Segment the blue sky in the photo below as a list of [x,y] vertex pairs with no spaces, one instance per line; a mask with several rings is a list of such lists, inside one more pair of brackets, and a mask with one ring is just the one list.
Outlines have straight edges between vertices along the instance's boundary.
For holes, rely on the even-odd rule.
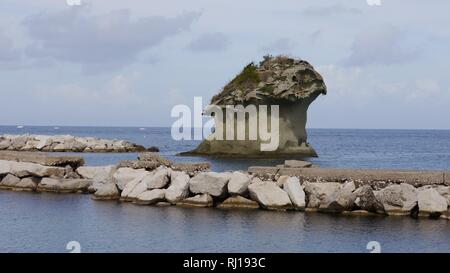
[[450,129],[450,30],[450,1],[382,0],[380,6],[369,6],[365,0],[282,0],[278,1],[256,0],[233,2],[226,0],[169,0],[165,1],[81,0],[81,6],[68,6],[65,0],[2,0],[0,12],[0,95],[2,99],[0,121],[1,125],[19,125],[170,126],[174,120],[169,113],[175,104],[193,105],[193,96],[202,96],[205,103],[250,61],[258,61],[266,54],[286,54],[307,60],[323,75],[329,90],[328,95],[319,97],[311,106],[308,115],[308,128],[377,128]]

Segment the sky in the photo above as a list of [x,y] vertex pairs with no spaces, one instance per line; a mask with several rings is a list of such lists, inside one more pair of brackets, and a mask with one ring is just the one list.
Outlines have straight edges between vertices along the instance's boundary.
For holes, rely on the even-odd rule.
[[80,5],[67,5],[77,0],[2,0],[0,6],[0,125],[99,126],[169,126],[176,120],[169,115],[174,105],[183,104],[193,107],[194,96],[201,96],[205,104],[250,61],[259,62],[265,54],[285,54],[308,61],[321,73],[328,87],[328,94],[317,98],[309,107],[308,128],[450,129],[450,6],[449,0],[381,0],[381,5],[369,5],[367,0],[248,0],[244,1],[214,0],[169,0],[163,1],[143,0],[81,0]]

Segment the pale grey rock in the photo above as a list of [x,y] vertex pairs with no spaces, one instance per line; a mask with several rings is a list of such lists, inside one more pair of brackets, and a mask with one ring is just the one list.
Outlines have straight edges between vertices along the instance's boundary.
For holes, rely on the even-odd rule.
[[94,199],[99,200],[114,200],[119,199],[120,195],[119,191],[115,183],[107,183],[102,185],[96,190],[96,192],[94,194]]
[[139,181],[143,179],[148,173],[146,170],[142,169],[134,170],[136,169],[128,168],[120,168],[113,174],[113,178],[119,189],[120,190],[124,190],[125,186],[130,182],[137,179]]
[[151,190],[146,190],[138,195],[136,199],[135,203],[143,205],[148,205],[155,204],[157,203],[165,200],[165,189],[153,189]]
[[305,193],[303,187],[300,183],[299,179],[296,177],[291,177],[287,179],[285,183],[283,183],[283,187],[284,191],[286,191],[295,209],[302,210],[305,208],[306,204],[305,197]]
[[199,195],[181,200],[176,203],[176,205],[180,206],[189,207],[212,207],[213,205],[213,198],[208,194],[199,194]]
[[340,212],[345,211],[352,210],[356,198],[353,192],[356,188],[354,182],[350,181],[340,185],[337,190],[330,195],[326,196],[319,206],[319,210],[323,211],[334,212]]
[[385,212],[389,215],[410,215],[412,211],[417,205],[418,202],[417,189],[409,184],[403,183],[399,185],[398,184],[389,186],[377,192],[376,195],[377,199],[383,204]]
[[228,198],[223,202],[217,206],[218,208],[225,209],[258,209],[260,205],[256,202],[252,200],[243,197],[239,195],[235,195],[237,196],[232,196]]
[[43,178],[38,185],[37,190],[43,192],[69,193],[86,192],[88,191],[88,188],[92,182],[91,180],[83,179],[61,179],[47,178]]
[[166,167],[160,166],[154,171],[145,176],[142,181],[147,184],[147,189],[151,190],[152,189],[160,189],[166,187],[166,186],[169,182],[169,171]]
[[187,174],[183,172],[172,171],[170,174],[171,178],[170,186],[166,189],[165,196],[166,200],[171,203],[173,204],[180,200],[187,198],[189,194],[189,188],[190,176]]
[[287,209],[293,207],[289,197],[287,193],[280,188],[273,182],[263,182],[261,183],[254,183],[250,184],[248,188],[251,199],[258,202],[261,206],[267,209],[282,210]]
[[420,188],[418,191],[418,196],[419,216],[438,216],[443,213],[447,211],[448,207],[447,199],[441,195],[439,193],[436,189],[432,188]]
[[312,166],[312,163],[310,162],[298,160],[286,160],[284,163],[284,167],[291,168],[307,168]]
[[280,186],[278,187],[283,188],[284,183],[290,179],[290,176],[285,175],[281,175],[277,180],[276,182],[277,186]]
[[228,183],[228,192],[233,195],[242,195],[248,192],[248,186],[251,182],[252,176],[241,172],[234,172],[230,175],[230,179]]
[[5,187],[15,187],[21,180],[21,179],[11,174],[7,174],[1,181],[0,186]]
[[227,191],[227,184],[230,178],[230,175],[226,173],[207,172],[203,173],[199,173],[190,180],[190,184],[189,188],[192,193],[197,194],[205,193],[214,196],[218,197],[219,196],[223,196]]
[[41,177],[49,177],[60,178],[64,177],[65,173],[65,168],[60,167],[56,167],[44,166],[34,163],[20,162],[0,160],[0,175],[12,174],[16,176],[21,178],[30,176]]
[[[137,178],[126,184],[126,185],[124,188],[121,193],[121,199],[125,201],[130,201],[129,196],[137,186],[137,185],[141,183],[142,179],[142,178],[139,177]],[[146,190],[146,186],[144,183],[140,188],[141,190],[144,186],[144,191]]]
[[132,200],[136,199],[139,195],[146,191],[147,191],[147,184],[144,182],[142,181],[138,183],[133,189],[126,197],[127,199]]
[[369,185],[365,185],[355,190],[354,194],[355,196],[355,205],[359,207],[361,209],[370,212],[374,213],[383,214],[385,213],[383,204],[377,199],[374,192],[370,186]]
[[306,182],[304,185],[304,190],[308,201],[307,203],[307,207],[313,209],[319,209],[319,207],[330,199],[332,195],[336,193],[339,189],[342,184],[334,182],[320,183],[314,183]]

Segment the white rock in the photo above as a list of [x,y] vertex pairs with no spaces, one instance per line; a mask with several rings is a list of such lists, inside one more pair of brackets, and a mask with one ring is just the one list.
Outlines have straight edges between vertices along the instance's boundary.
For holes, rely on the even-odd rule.
[[228,183],[228,191],[230,194],[241,195],[245,194],[248,190],[248,185],[250,185],[252,177],[251,175],[245,174],[241,172],[235,172],[231,173],[230,179]]
[[104,184],[100,187],[97,190],[94,195],[94,199],[101,200],[111,200],[118,199],[119,197],[119,191],[115,183],[108,183]]
[[113,175],[115,182],[120,190],[124,190],[125,186],[130,182],[136,180],[140,181],[150,172],[148,172],[143,169],[122,168],[119,168]]
[[253,183],[248,186],[250,196],[252,200],[256,201],[263,207],[269,209],[286,209],[292,207],[292,204],[289,197],[287,193],[280,188],[273,182],[264,182],[260,183]]
[[39,191],[54,192],[71,193],[82,192],[86,192],[92,181],[85,179],[59,179],[47,178],[43,178],[38,185],[37,190]]
[[200,194],[193,197],[187,198],[176,203],[178,206],[193,207],[209,207],[213,206],[213,198],[208,194]]
[[170,186],[166,189],[165,196],[166,200],[172,204],[187,197],[189,194],[189,188],[190,176],[187,174],[183,172],[172,171],[170,174],[171,178]]
[[[137,178],[126,184],[126,185],[122,191],[121,194],[121,198],[125,201],[129,200],[128,199],[128,196],[131,194],[138,184],[140,184],[142,179],[142,178],[137,177],[139,178]],[[144,183],[145,188],[143,189],[146,190],[146,187]]]
[[350,181],[340,185],[339,188],[330,195],[326,196],[322,201],[319,207],[320,210],[324,211],[337,212],[348,211],[353,209],[356,198],[355,194],[352,193],[356,188],[353,181]]
[[298,160],[286,160],[284,164],[285,167],[290,168],[307,168],[312,166],[312,163],[310,162]]
[[190,186],[189,188],[192,193],[198,194],[205,193],[216,197],[225,195],[227,191],[227,184],[229,180],[229,174],[212,172],[203,172],[205,173],[200,173],[193,177],[190,181]]
[[146,190],[138,195],[137,198],[136,203],[139,204],[146,205],[155,204],[157,203],[165,200],[165,189],[154,189],[152,190]]
[[169,180],[169,172],[167,168],[163,166],[160,166],[155,170],[144,177],[142,181],[147,185],[147,189],[151,190],[152,189],[159,189],[163,188],[168,184]]
[[435,214],[440,214],[447,211],[448,204],[447,203],[447,199],[439,194],[438,190],[431,188],[427,188],[423,189],[419,189],[418,193],[418,197],[419,215],[425,216],[429,216]]
[[290,176],[284,175],[283,175],[279,177],[276,183],[278,187],[279,186],[281,188],[283,188],[284,183],[286,183],[290,178]]
[[105,166],[97,167],[87,166],[79,167],[75,170],[80,176],[86,179],[90,179],[94,181],[95,182],[101,182],[109,180],[109,179],[113,174],[115,170],[115,166],[111,165],[109,166]]
[[304,209],[306,205],[305,197],[305,193],[303,187],[300,183],[299,179],[296,177],[289,177],[285,183],[283,183],[283,187],[284,191],[286,191],[291,201],[296,209]]
[[334,182],[320,183],[314,183],[306,182],[304,185],[304,190],[306,194],[308,201],[307,207],[309,208],[318,209],[322,203],[326,202],[330,197],[338,191],[341,185],[342,184]]
[[33,163],[21,162],[10,161],[0,160],[0,175],[4,175],[9,173],[19,177],[35,176],[36,177],[51,177],[60,178],[64,177],[65,173],[65,168],[57,167],[53,167],[45,166]]
[[385,210],[388,215],[409,215],[418,202],[417,189],[411,185],[404,183],[398,185],[391,185],[375,193],[377,198],[383,205]]

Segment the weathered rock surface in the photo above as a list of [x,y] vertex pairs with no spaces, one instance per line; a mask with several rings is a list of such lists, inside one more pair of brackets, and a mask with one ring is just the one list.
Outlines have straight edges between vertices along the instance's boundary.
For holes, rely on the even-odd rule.
[[155,169],[161,165],[160,163],[148,161],[134,160],[123,160],[118,163],[117,168],[123,168],[140,169],[144,169],[150,171],[151,171]]
[[50,136],[46,135],[2,135],[0,138],[0,150],[21,151],[32,151],[55,152],[141,152],[146,150],[146,147],[122,140],[109,140],[90,137],[78,137],[67,135],[54,135]]
[[168,167],[170,167],[173,163],[169,160],[155,153],[151,152],[146,152],[148,153],[142,153],[138,155],[138,160],[140,161],[144,161],[156,163],[158,166],[162,165]]
[[159,168],[147,175],[143,178],[142,182],[146,184],[147,188],[147,189],[151,190],[152,189],[160,189],[165,187],[169,182],[169,170],[165,167],[160,166]]
[[436,189],[430,188],[418,189],[418,196],[419,216],[428,216],[435,217],[447,211],[448,207],[447,199],[441,195],[439,193]]
[[137,178],[126,184],[126,185],[122,191],[121,194],[121,200],[126,201],[132,201],[133,199],[133,197],[130,196],[136,188],[136,190],[134,193],[134,198],[138,197],[137,196],[137,195],[147,190],[147,187],[145,183],[141,183],[142,179],[143,178]]
[[196,194],[200,194],[205,193],[216,197],[223,196],[227,191],[227,184],[230,178],[230,175],[226,173],[206,172],[205,173],[201,173],[195,176],[190,180],[190,184],[189,188],[192,193]]
[[333,182],[329,182],[325,183],[304,183],[304,190],[306,195],[307,201],[307,207],[313,209],[318,209],[321,205],[326,203],[332,196],[334,194],[339,190],[341,184]]
[[135,201],[135,203],[143,205],[148,205],[155,204],[157,203],[165,200],[165,190],[163,189],[154,189],[152,190],[147,190],[143,192],[138,195]]
[[210,170],[211,168],[211,164],[207,162],[203,162],[201,163],[178,163],[171,166],[171,168],[175,171],[182,171],[188,173],[191,177],[195,175],[200,172],[206,172]]
[[[243,140],[204,140],[195,150],[183,154],[190,155],[214,155],[236,157],[274,157],[282,155],[292,155],[317,156],[314,150],[307,142],[307,136],[305,128],[308,106],[321,94],[326,94],[327,88],[320,74],[306,61],[280,56],[275,58],[268,57],[258,65],[252,63],[245,67],[242,72],[226,85],[220,93],[212,98],[210,107],[205,110],[205,115],[211,115],[215,106],[223,108],[229,105],[256,105],[279,105],[279,145],[273,150],[263,150],[261,144],[268,144],[260,138],[252,140],[247,137]],[[215,119],[215,128],[223,128],[223,139],[226,139],[227,130],[233,126],[222,119]],[[235,110],[239,114],[245,114],[245,110]],[[252,113],[250,118],[255,118],[256,113]],[[237,114],[232,121],[236,124]]]
[[392,185],[385,188],[377,192],[376,191],[376,196],[379,201],[383,204],[385,212],[389,215],[407,215],[411,214],[412,210],[416,207],[418,202],[417,189],[409,184],[403,183],[399,185]]
[[8,174],[1,180],[0,185],[0,189],[7,189],[19,191],[32,191],[36,190],[37,184],[38,184],[40,180],[39,178],[31,177],[22,178],[22,179],[10,174]]
[[96,192],[94,194],[94,199],[99,200],[114,200],[119,199],[120,195],[119,191],[115,183],[107,183],[102,185],[96,190]]
[[248,191],[248,186],[251,182],[252,176],[241,172],[234,172],[230,175],[230,179],[228,183],[228,192],[232,195],[242,195],[247,193]]
[[200,194],[193,197],[187,198],[177,202],[176,205],[186,207],[212,207],[213,205],[213,198],[208,194]]
[[0,160],[12,161],[33,163],[45,166],[53,166],[64,167],[68,165],[74,168],[84,165],[84,160],[82,157],[70,156],[57,156],[51,155],[47,153],[33,152],[28,152],[6,151],[0,151]]
[[238,195],[227,198],[224,202],[223,202],[217,206],[218,208],[225,209],[258,209],[260,205],[256,202]]
[[289,177],[285,183],[283,183],[283,187],[284,191],[286,191],[295,209],[302,210],[305,208],[306,204],[305,197],[305,193],[303,188],[304,187],[300,185],[300,180],[296,177]]
[[298,160],[286,160],[284,163],[284,167],[289,168],[308,168],[312,166],[312,163],[310,162]]
[[340,185],[338,189],[324,199],[319,206],[319,210],[323,211],[334,212],[340,212],[345,211],[352,210],[356,198],[353,192],[356,188],[354,182],[350,181]]
[[189,196],[189,183],[190,179],[189,175],[183,172],[172,171],[170,174],[171,178],[170,186],[166,189],[165,196],[166,200],[171,203],[173,204]]
[[120,190],[122,191],[128,183],[136,179],[140,181],[141,180],[149,173],[146,170],[142,169],[137,169],[137,170],[130,168],[120,168],[113,174],[113,178],[119,189]]
[[355,205],[361,209],[370,212],[374,213],[383,214],[385,213],[383,204],[377,199],[371,187],[367,185],[365,185],[355,190],[354,194],[355,196]]
[[45,166],[33,163],[22,162],[18,162],[10,161],[0,160],[0,175],[12,174],[16,176],[21,178],[30,176],[41,177],[49,177],[60,178],[64,177],[65,173],[65,168],[59,167],[53,167]]
[[37,191],[44,192],[68,193],[88,192],[88,188],[93,181],[86,179],[63,179],[43,178],[37,187]]
[[274,210],[283,210],[291,208],[292,204],[288,195],[288,194],[279,187],[273,182],[264,182],[260,183],[253,183],[248,186],[249,192],[251,198],[256,201],[264,208]]

